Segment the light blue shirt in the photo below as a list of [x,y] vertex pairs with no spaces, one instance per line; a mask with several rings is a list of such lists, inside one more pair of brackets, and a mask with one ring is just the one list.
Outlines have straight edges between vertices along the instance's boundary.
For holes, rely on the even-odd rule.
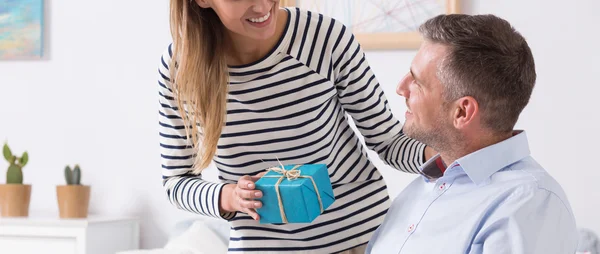
[[[464,253],[559,254],[575,253],[578,241],[576,223],[569,202],[560,185],[531,157],[525,132],[521,132],[508,139],[465,156],[453,162],[439,178],[431,177],[424,173],[405,188],[393,202],[382,225],[376,231],[367,248],[367,253],[380,254],[384,253],[419,254],[437,253],[452,254]],[[440,172],[438,155],[425,163],[421,169],[424,172]]]

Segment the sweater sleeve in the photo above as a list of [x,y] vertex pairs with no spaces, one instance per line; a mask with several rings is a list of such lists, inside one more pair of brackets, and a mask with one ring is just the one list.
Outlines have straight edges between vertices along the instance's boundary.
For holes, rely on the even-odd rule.
[[169,67],[172,57],[172,49],[170,44],[162,55],[158,70],[159,110],[159,134],[161,161],[163,185],[169,200],[176,208],[206,216],[228,220],[234,217],[236,213],[227,213],[221,214],[219,206],[221,191],[225,184],[221,183],[215,183],[204,181],[200,175],[195,175],[191,174],[196,151],[191,144],[191,140],[187,139],[184,127],[184,123],[178,112],[178,107],[173,94],[173,89],[170,80]]
[[418,173],[420,165],[424,164],[424,153],[425,145],[404,135],[402,131],[402,124],[393,116],[386,97],[368,63],[364,53],[359,43],[351,32],[343,26],[333,49],[332,59],[333,63],[332,70],[339,99],[345,111],[352,117],[358,130],[362,135],[368,148],[378,153],[379,157],[388,165],[405,172]]

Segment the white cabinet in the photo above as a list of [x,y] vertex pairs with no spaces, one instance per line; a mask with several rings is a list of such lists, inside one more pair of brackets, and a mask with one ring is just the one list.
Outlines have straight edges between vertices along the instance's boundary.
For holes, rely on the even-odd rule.
[[41,253],[54,254],[110,254],[126,250],[134,250],[139,248],[139,221],[134,218],[96,218],[92,217],[84,219],[37,218],[33,217],[25,218],[0,218],[0,254],[37,254]]

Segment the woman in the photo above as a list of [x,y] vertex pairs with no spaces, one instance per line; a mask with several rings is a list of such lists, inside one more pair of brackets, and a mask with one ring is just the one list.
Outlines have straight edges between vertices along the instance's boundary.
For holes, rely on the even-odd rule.
[[[346,114],[353,118],[369,149],[376,151],[387,164],[403,171],[416,173],[425,159],[425,146],[404,136],[400,122],[393,117],[386,99],[366,60],[362,50],[350,31],[339,22],[319,14],[293,8],[279,9],[279,0],[171,0],[171,26],[173,42],[163,54],[159,68],[160,138],[164,185],[171,203],[183,210],[230,221],[232,226],[229,247],[230,252],[295,252],[322,253],[363,251],[374,230],[380,225],[389,206],[389,198],[384,180],[372,163],[356,133],[351,129]],[[279,165],[277,160],[284,164],[326,163],[337,201],[311,224],[259,225],[256,211],[262,204],[254,199],[262,196],[252,185],[268,167]],[[205,182],[198,174],[212,162],[216,163],[222,183]]]

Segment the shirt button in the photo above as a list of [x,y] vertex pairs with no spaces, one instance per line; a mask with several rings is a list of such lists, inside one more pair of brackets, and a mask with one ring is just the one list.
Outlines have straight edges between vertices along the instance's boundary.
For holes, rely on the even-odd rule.
[[446,185],[446,183],[442,183],[439,187],[439,190],[444,190]]
[[415,226],[416,225],[412,224],[408,227],[408,232],[412,232],[415,228]]

